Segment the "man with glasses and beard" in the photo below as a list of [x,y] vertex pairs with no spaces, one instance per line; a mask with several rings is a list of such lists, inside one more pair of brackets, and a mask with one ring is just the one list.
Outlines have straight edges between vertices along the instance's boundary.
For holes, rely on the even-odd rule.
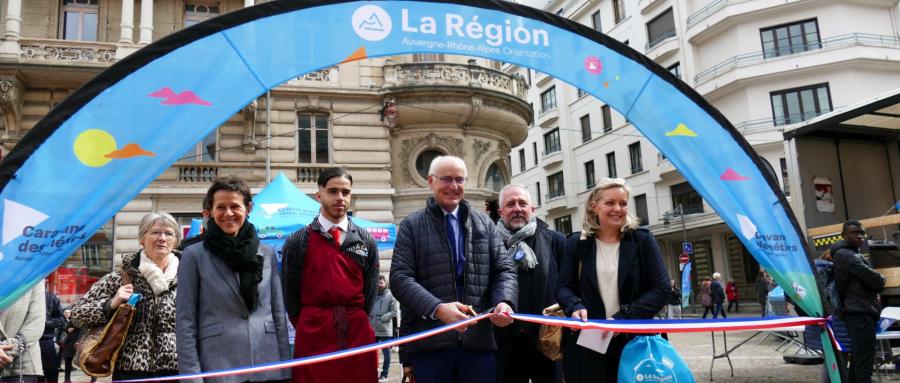
[[[543,221],[534,216],[535,207],[531,203],[530,193],[523,184],[512,184],[503,188],[499,194],[499,209],[500,218],[496,226],[507,252],[517,267],[517,277],[519,288],[518,305],[518,313],[541,315],[544,308],[556,304],[555,293],[558,270],[558,262],[564,250],[565,238],[562,234],[553,230]],[[538,347],[539,324],[516,322],[505,328],[495,330],[495,337],[498,343],[497,364],[497,383],[523,383],[555,383],[555,363],[541,353]]]

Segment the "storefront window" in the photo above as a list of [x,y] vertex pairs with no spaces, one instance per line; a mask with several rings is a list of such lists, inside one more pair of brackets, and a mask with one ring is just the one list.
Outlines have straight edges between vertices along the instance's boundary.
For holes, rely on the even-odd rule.
[[63,306],[71,306],[88,291],[93,284],[106,274],[113,270],[113,256],[114,220],[110,220],[102,226],[78,249],[72,254],[52,273],[47,277],[49,291],[58,296]]

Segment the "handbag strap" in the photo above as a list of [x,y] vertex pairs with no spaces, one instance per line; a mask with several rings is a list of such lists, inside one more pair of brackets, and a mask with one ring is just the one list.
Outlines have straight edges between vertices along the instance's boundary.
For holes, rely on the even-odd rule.
[[132,281],[130,275],[125,271],[123,267],[120,266],[117,270],[118,270],[123,281],[122,285],[125,285],[132,284]]

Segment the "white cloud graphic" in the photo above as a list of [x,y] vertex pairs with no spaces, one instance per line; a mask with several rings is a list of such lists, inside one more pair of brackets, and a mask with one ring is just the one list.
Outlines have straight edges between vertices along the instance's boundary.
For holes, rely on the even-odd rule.
[[755,237],[757,232],[757,228],[748,217],[740,214],[736,214],[740,224],[741,232],[744,237],[749,240]]

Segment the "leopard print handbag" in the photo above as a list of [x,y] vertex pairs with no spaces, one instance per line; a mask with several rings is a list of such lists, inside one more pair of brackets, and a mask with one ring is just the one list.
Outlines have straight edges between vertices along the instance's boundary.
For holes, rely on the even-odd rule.
[[[75,360],[84,373],[93,377],[109,377],[114,370],[119,351],[123,345],[133,319],[135,308],[128,304],[122,303],[107,324],[93,328],[86,332],[76,344]],[[123,285],[131,284],[131,278],[122,268],[118,269],[123,281]]]

